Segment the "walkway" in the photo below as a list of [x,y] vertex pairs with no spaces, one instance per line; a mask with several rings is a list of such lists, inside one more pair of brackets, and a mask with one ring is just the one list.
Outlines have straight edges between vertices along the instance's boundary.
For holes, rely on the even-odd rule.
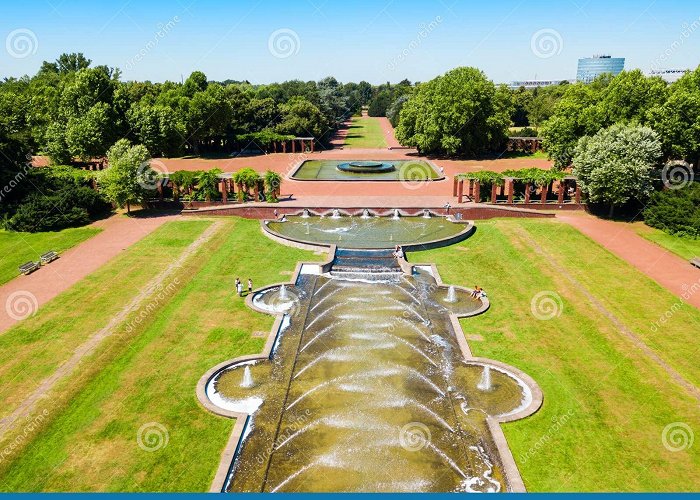
[[387,143],[388,148],[400,148],[402,147],[395,137],[394,128],[388,118],[384,117],[377,118],[384,133],[385,139]]
[[573,226],[611,252],[629,263],[636,268],[679,297],[684,294],[686,302],[700,309],[700,269],[696,269],[683,259],[655,244],[646,240],[640,236],[626,223],[603,220],[587,215],[567,215],[557,215],[557,218]]
[[150,297],[163,286],[169,276],[179,269],[194,255],[196,251],[213,237],[223,224],[217,221],[208,228],[193,242],[189,245],[179,257],[146,284],[142,291],[138,294],[113,317],[105,327],[97,331],[75,350],[71,358],[59,366],[57,370],[41,382],[34,392],[21,402],[19,406],[10,414],[0,421],[0,436],[14,425],[17,420],[30,414],[34,409],[38,401],[44,397],[55,387],[57,383],[69,376],[83,359],[94,353],[104,339],[112,335],[120,324],[126,320],[129,315],[135,311]]
[[131,218],[121,215],[115,215],[106,219],[93,223],[93,227],[99,227],[103,229],[99,234],[68,250],[57,260],[27,276],[20,276],[0,287],[0,334],[17,322],[8,313],[10,296],[16,293],[15,297],[26,298],[31,302],[36,298],[36,304],[27,303],[29,308],[40,307],[100,267],[121,252],[146,236],[175,216],[165,216],[145,218]]

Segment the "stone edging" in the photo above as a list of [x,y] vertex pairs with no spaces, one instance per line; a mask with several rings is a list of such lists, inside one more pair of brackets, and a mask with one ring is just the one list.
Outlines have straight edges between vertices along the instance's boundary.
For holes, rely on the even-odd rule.
[[[465,315],[449,314],[450,321],[465,361],[474,364],[488,364],[502,369],[516,376],[531,389],[533,400],[529,406],[516,414],[499,417],[486,416],[486,421],[501,458],[508,492],[527,492],[524,484],[500,424],[521,419],[534,414],[543,404],[543,394],[536,382],[525,373],[516,368],[501,362],[485,358],[473,357],[459,322],[459,317],[470,317],[482,314],[490,308],[490,300],[484,297],[482,307],[476,311]],[[204,408],[217,415],[237,420],[224,450],[209,492],[224,492],[232,469],[235,457],[242,443],[242,437],[251,415],[224,409],[213,404],[206,394],[206,388],[211,379],[220,372],[245,362],[254,361],[269,360],[280,330],[284,313],[277,313],[264,347],[261,353],[241,356],[220,363],[208,370],[198,381],[196,389],[197,399]],[[331,266],[335,256],[336,245],[312,245],[313,249],[324,248],[328,250],[328,258],[324,263],[306,262],[299,262],[290,281],[266,286],[255,290],[246,297],[246,305],[256,311],[268,314],[274,314],[258,308],[253,304],[252,296],[269,289],[276,288],[282,285],[295,286],[303,265],[319,265],[322,272],[326,272]],[[404,273],[407,265],[412,270],[414,266],[430,267],[438,288],[449,288],[444,284],[435,264],[409,264],[402,259]],[[469,291],[466,287],[454,286],[457,290]],[[288,241],[292,246],[303,245]],[[272,240],[282,239],[276,236]],[[270,237],[274,236],[263,230]]]
[[[466,225],[467,227],[457,234],[446,238],[419,243],[401,245],[404,251],[420,251],[433,249],[454,244],[464,240],[471,236],[475,230],[475,226],[473,221],[464,219],[455,219],[451,216],[447,216],[447,220],[453,223]],[[263,219],[261,225],[263,232],[272,239],[284,245],[309,250],[317,250],[321,248],[328,248],[333,245],[305,240],[286,237],[272,231],[267,225],[268,222],[280,222],[275,220]],[[309,210],[307,211],[315,216],[323,215],[326,216],[334,211],[328,210],[322,212]],[[333,209],[346,216],[355,216],[360,215],[346,210],[338,209]],[[386,217],[395,213],[394,209],[381,213],[375,212],[375,216]],[[402,214],[400,209],[395,209],[403,217],[415,217],[420,218],[420,215],[410,215]],[[291,216],[298,216],[304,213],[303,210],[292,213],[284,214]],[[431,212],[430,212],[432,217],[444,217]],[[351,249],[354,250],[377,250],[375,249]]]
[[[340,160],[336,159],[328,160],[311,160],[307,158],[299,161],[293,168],[290,173],[286,175],[285,180],[300,182],[411,182],[404,179],[351,179],[300,179],[294,177],[306,162],[311,161],[330,161],[349,162],[357,160]],[[421,162],[426,163],[438,177],[426,179],[418,182],[438,182],[448,180],[444,174],[440,174],[440,171],[433,161],[421,159],[414,162]],[[384,160],[373,160],[380,162],[410,162],[414,160],[398,159],[388,159]]]

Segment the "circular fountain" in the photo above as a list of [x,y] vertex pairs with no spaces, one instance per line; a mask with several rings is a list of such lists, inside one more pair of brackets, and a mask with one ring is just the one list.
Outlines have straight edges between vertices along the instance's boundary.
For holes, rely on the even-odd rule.
[[337,165],[337,169],[343,172],[356,173],[382,173],[393,172],[395,169],[395,165],[388,163],[373,161],[351,161],[353,162],[342,163]]

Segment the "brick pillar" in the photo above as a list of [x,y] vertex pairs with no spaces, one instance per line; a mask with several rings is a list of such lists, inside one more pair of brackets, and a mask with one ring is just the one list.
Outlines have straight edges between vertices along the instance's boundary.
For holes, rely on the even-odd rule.
[[558,204],[563,204],[564,201],[565,185],[564,181],[560,181],[558,191]]
[[222,200],[225,205],[228,201],[228,193],[227,180],[223,178],[221,183],[222,189]]
[[547,186],[542,186],[541,189],[540,201],[542,204],[546,204],[549,187]]
[[453,197],[455,197],[457,196],[458,188],[458,183],[459,181],[457,177],[455,176],[453,180]]
[[525,202],[527,205],[530,201],[530,183],[526,183],[525,186]]
[[300,150],[302,153],[305,152],[305,142],[302,138],[300,146]]
[[257,183],[254,187],[254,202],[260,201],[259,200],[259,187]]
[[462,203],[462,200],[464,192],[464,180],[460,179],[458,184],[457,201],[458,203]]
[[474,202],[476,203],[480,203],[480,181],[476,180],[475,179],[474,186]]
[[311,142],[310,149],[313,154],[314,151],[314,142],[315,142],[312,138]]
[[494,204],[497,202],[498,188],[497,184],[493,183],[495,184],[492,184],[491,197],[491,203]]
[[157,182],[157,186],[156,186],[158,194],[158,197],[160,201],[163,201],[164,196],[163,193],[163,188],[162,183],[159,179]]
[[575,203],[577,204],[581,204],[581,189],[577,184],[575,194]]
[[294,140],[291,141],[292,145],[292,153],[296,153],[296,141]]
[[287,152],[287,142],[286,140],[282,142],[282,152],[285,153]]
[[513,204],[514,196],[514,181],[513,179],[509,179],[507,180],[508,188],[508,204]]
[[469,198],[473,198],[474,187],[473,182],[474,184],[474,180],[469,178],[468,183],[467,195]]

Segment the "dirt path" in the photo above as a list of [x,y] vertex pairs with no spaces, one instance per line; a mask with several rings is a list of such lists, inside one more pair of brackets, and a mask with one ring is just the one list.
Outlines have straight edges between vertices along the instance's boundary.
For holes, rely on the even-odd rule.
[[700,309],[700,271],[692,266],[685,260],[655,244],[646,240],[637,234],[632,227],[625,223],[604,220],[586,215],[558,215],[557,218],[571,225],[604,247],[611,252],[624,260],[686,302]]
[[34,409],[39,401],[48,395],[58,382],[70,375],[84,358],[92,354],[102,342],[105,339],[114,333],[130,314],[138,310],[151,295],[158,290],[163,288],[165,283],[177,269],[181,268],[186,261],[222,227],[223,221],[217,221],[209,227],[192,243],[187,247],[179,257],[160,273],[148,282],[141,292],[137,295],[116,314],[112,318],[106,326],[93,334],[81,345],[76,349],[72,356],[51,375],[42,381],[38,387],[10,414],[0,421],[0,438],[21,418],[30,414]]
[[59,259],[27,276],[21,276],[0,287],[0,334],[18,322],[10,314],[23,316],[24,310],[15,310],[20,307],[12,302],[23,298],[32,310],[37,309],[97,269],[127,248],[176,216],[164,216],[148,218],[131,218],[120,215],[115,215],[109,218],[96,222],[92,226],[103,228],[102,232],[63,253]]

